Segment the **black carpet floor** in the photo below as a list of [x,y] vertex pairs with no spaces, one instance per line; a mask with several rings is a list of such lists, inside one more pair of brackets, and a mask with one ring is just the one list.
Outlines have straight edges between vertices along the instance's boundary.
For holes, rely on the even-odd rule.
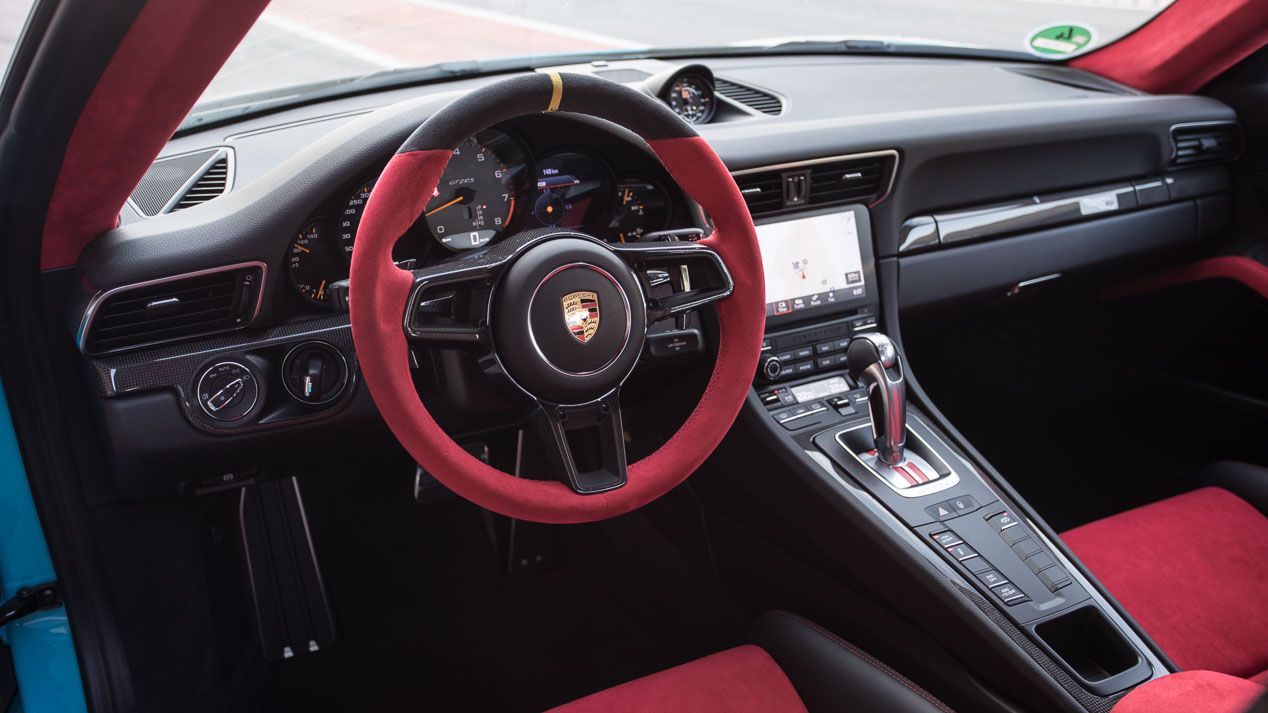
[[658,533],[639,512],[604,524],[557,527],[557,564],[525,576],[506,576],[492,547],[481,510],[457,498],[423,506],[411,500],[409,479],[364,474],[305,486],[308,512],[321,565],[339,627],[339,641],[324,651],[273,665],[272,711],[540,711],[575,698],[736,644],[753,615],[730,597],[711,575]]

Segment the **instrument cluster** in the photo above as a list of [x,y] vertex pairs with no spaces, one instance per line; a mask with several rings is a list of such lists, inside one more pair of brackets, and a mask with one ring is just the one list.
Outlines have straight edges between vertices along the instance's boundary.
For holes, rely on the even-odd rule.
[[[487,247],[505,237],[529,229],[545,227],[574,228],[609,242],[632,242],[669,227],[675,215],[686,215],[677,187],[671,194],[666,178],[650,176],[651,171],[618,172],[602,157],[588,148],[552,148],[537,156],[510,130],[491,127],[458,146],[418,220],[397,244],[394,254],[397,260],[434,261]],[[286,266],[293,291],[309,305],[330,306],[329,285],[347,277],[359,225],[378,176],[377,172],[356,183],[346,195],[333,200],[327,210],[306,222],[289,242]]]

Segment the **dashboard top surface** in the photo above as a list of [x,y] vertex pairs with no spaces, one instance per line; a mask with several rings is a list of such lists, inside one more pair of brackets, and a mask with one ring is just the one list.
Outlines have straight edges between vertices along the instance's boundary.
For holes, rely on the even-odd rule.
[[[885,57],[766,56],[697,59],[719,76],[778,96],[784,107],[779,116],[744,116],[695,127],[732,170],[880,150],[897,150],[899,158],[893,193],[871,209],[877,258],[896,254],[898,224],[919,213],[1155,173],[1165,169],[1170,152],[1169,129],[1175,123],[1232,120],[1232,110],[1205,97],[1145,95],[1068,68],[1000,61]],[[146,219],[125,207],[119,226],[85,250],[78,265],[98,290],[225,264],[259,260],[279,275],[286,245],[315,212],[383,162],[421,121],[458,94],[499,78],[483,77],[343,98],[291,109],[182,135],[170,142],[163,156],[216,146],[232,147],[236,161],[232,192],[193,209]],[[596,120],[551,114],[551,119],[586,126],[602,145],[627,151],[642,144],[632,133]],[[601,66],[577,65],[551,69],[601,73],[617,68],[649,76],[677,66],[661,60],[629,60]]]

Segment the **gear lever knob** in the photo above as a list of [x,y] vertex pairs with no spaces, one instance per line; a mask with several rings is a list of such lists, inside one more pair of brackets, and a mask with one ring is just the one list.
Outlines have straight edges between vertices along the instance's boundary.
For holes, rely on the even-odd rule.
[[858,336],[851,341],[846,354],[849,373],[867,392],[873,437],[879,460],[889,466],[903,463],[906,432],[906,406],[905,381],[900,356],[892,340],[884,334],[872,333]]

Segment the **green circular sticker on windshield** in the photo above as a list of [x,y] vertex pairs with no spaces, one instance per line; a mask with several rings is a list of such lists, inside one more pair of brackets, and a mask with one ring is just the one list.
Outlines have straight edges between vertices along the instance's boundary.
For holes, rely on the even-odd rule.
[[1033,53],[1047,57],[1069,56],[1083,51],[1093,40],[1094,34],[1091,28],[1075,24],[1057,24],[1044,27],[1031,33],[1027,42],[1027,48]]

